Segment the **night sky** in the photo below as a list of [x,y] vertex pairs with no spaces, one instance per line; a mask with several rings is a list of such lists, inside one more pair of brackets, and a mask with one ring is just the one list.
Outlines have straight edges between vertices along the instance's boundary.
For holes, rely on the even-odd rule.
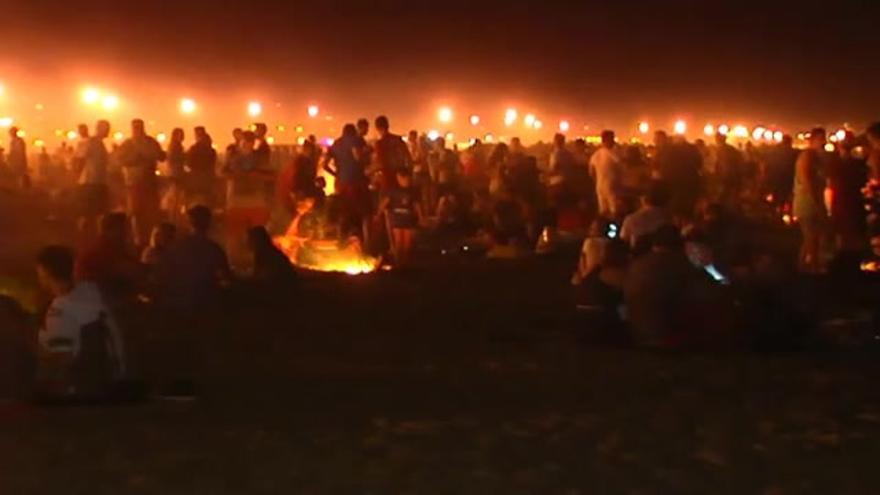
[[58,2],[23,0],[14,3],[4,0],[1,66],[11,73],[46,78],[93,73],[112,74],[147,91],[166,86],[230,97],[260,92],[283,102],[304,94],[352,114],[385,112],[411,120],[441,102],[497,113],[507,104],[529,105],[549,116],[574,116],[604,126],[644,117],[667,119],[678,115],[698,118],[733,117],[790,125],[851,121],[860,124],[880,117],[880,68],[875,53],[880,43],[880,2],[801,2],[796,5],[743,2],[617,2],[610,4],[499,1],[369,2],[324,1],[224,2],[203,0],[172,2]]

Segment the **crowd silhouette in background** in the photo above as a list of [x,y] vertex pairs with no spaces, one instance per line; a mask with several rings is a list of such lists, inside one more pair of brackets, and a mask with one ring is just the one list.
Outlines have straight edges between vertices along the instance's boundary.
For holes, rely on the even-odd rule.
[[[149,135],[142,119],[131,122],[130,137],[119,143],[107,143],[112,129],[107,121],[78,126],[79,139],[50,154],[44,149],[30,156],[15,127],[0,165],[0,182],[9,194],[24,194],[33,189],[47,190],[57,212],[73,207],[79,237],[72,247],[49,245],[38,255],[39,282],[53,297],[33,348],[41,390],[53,396],[99,390],[132,374],[126,364],[125,321],[145,303],[162,319],[166,346],[186,355],[196,343],[185,329],[201,327],[217,317],[224,291],[233,286],[280,295],[296,289],[297,265],[274,244],[275,236],[358,244],[366,253],[400,269],[417,270],[432,258],[423,254],[465,249],[483,252],[488,258],[517,259],[576,243],[581,254],[571,280],[579,306],[613,340],[651,347],[750,345],[786,333],[796,320],[776,314],[795,310],[783,288],[795,273],[816,277],[838,270],[852,274],[874,256],[871,240],[880,232],[871,220],[871,194],[880,176],[880,123],[858,136],[850,131],[830,149],[825,130],[816,127],[807,135],[803,149],[795,149],[790,135],[773,144],[732,143],[720,132],[709,143],[656,131],[652,143],[621,144],[613,131],[605,131],[596,145],[557,134],[551,142],[525,147],[517,137],[506,143],[473,142],[462,148],[411,130],[405,138],[393,132],[387,116],[344,125],[341,135],[326,147],[311,136],[298,146],[270,146],[265,123],[233,131],[229,145],[217,146],[204,127],[173,130],[165,146]],[[799,232],[800,252],[766,241],[775,232]],[[169,372],[172,394],[192,394],[185,368]],[[747,336],[733,328],[753,323]]]

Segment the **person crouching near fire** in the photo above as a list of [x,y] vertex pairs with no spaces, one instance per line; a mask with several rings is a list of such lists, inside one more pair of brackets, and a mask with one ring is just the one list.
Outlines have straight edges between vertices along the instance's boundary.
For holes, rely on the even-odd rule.
[[391,248],[397,265],[407,265],[410,261],[413,249],[415,232],[422,221],[423,217],[419,193],[412,183],[412,171],[406,168],[396,170],[396,186],[389,189],[380,203],[379,213],[385,215],[391,243]]

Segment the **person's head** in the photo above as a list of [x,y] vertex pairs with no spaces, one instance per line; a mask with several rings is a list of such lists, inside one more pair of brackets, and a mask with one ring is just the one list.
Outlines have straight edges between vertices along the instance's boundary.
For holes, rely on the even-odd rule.
[[418,131],[414,130],[410,130],[408,134],[408,142],[413,144],[417,144],[419,139]]
[[256,141],[256,134],[251,131],[244,131],[241,138],[240,143],[240,148],[245,152],[249,151],[253,151]]
[[518,153],[523,151],[523,146],[520,138],[519,137],[515,137],[511,139],[510,148],[510,150],[515,153]]
[[273,244],[270,236],[267,230],[262,226],[256,226],[249,229],[247,233],[247,237],[248,245],[253,252],[264,252],[272,248]]
[[343,127],[342,136],[350,138],[356,137],[358,135],[358,131],[354,124],[348,123]]
[[208,136],[206,129],[204,126],[198,126],[194,128],[194,136],[195,140],[200,142],[205,140]]
[[176,143],[183,143],[185,136],[183,128],[173,128],[171,135],[171,142]]
[[109,122],[106,120],[99,120],[96,125],[96,129],[95,134],[99,139],[103,139],[107,138],[110,134],[111,127]]
[[727,135],[723,133],[719,132],[715,134],[715,141],[716,145],[721,146],[725,145],[727,142]]
[[235,143],[240,143],[242,139],[244,134],[244,130],[241,128],[236,128],[232,130],[232,135]]
[[197,234],[202,235],[206,235],[210,229],[212,221],[212,214],[211,209],[203,205],[192,206],[187,212],[187,215],[192,231]]
[[173,242],[176,235],[176,228],[174,224],[168,222],[164,222],[154,227],[151,233],[150,244],[152,247],[162,249],[168,247]]
[[577,152],[583,152],[586,150],[587,146],[586,142],[583,138],[579,138],[575,140],[573,144],[574,148]]
[[866,131],[866,135],[869,142],[871,146],[875,148],[880,147],[880,122],[875,122],[868,127]]
[[72,250],[66,246],[56,245],[50,245],[40,250],[37,256],[36,268],[39,285],[56,297],[62,295],[67,292],[72,288],[74,281],[74,254]]
[[656,251],[665,252],[682,250],[683,243],[679,229],[673,225],[666,225],[657,230],[653,235],[652,244],[652,249]]
[[602,145],[607,148],[612,148],[615,144],[615,135],[614,131],[608,130],[602,131],[601,137]]
[[89,130],[87,125],[85,124],[79,124],[77,127],[77,132],[80,138],[88,138],[89,136]]
[[556,149],[561,149],[565,147],[566,138],[564,134],[560,133],[556,133],[554,136],[553,140],[553,144]]
[[369,121],[365,118],[361,118],[356,122],[356,127],[359,135],[363,137],[368,135],[370,127]]
[[412,172],[407,168],[401,168],[396,171],[396,177],[398,185],[403,188],[407,188],[411,186],[412,182]]
[[787,134],[785,134],[780,144],[781,147],[787,149],[791,149],[793,146],[793,139],[791,135]]
[[9,128],[9,133],[10,137],[14,139],[18,137],[18,134],[19,130],[17,127],[13,126]]
[[102,240],[116,246],[123,246],[127,244],[129,240],[129,228],[128,219],[125,213],[117,212],[113,212],[104,215],[101,219],[99,227],[100,235]]
[[262,139],[266,136],[268,132],[268,126],[264,123],[256,123],[254,126],[254,132],[257,138]]
[[643,202],[646,206],[658,208],[663,208],[668,204],[670,197],[668,186],[660,181],[653,181],[648,188],[647,192],[643,198]]
[[669,140],[668,136],[665,131],[659,130],[654,133],[653,143],[657,148],[662,147],[668,144]]
[[146,135],[145,125],[143,119],[135,119],[131,121],[132,137],[142,137]]
[[316,149],[316,144],[311,141],[307,140],[302,143],[301,149],[301,154],[307,157],[311,157],[315,153]]
[[390,125],[389,120],[386,116],[382,115],[375,119],[374,125],[377,131],[380,135],[384,135],[388,133],[390,129]]
[[314,197],[308,196],[303,196],[305,197],[298,198],[296,202],[296,210],[298,216],[304,215],[310,212],[314,208],[316,201]]
[[810,148],[819,151],[823,151],[825,146],[827,143],[827,138],[825,128],[818,127],[811,130],[808,142]]

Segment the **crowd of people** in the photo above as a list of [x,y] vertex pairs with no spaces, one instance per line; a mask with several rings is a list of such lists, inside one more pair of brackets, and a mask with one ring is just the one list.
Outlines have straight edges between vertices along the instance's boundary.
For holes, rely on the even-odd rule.
[[[237,280],[256,290],[281,293],[295,286],[297,257],[282,253],[272,239],[290,235],[301,242],[337,240],[341,245],[353,243],[385,262],[406,268],[419,260],[419,247],[482,246],[490,258],[515,258],[533,253],[536,245],[584,241],[573,279],[581,306],[604,328],[629,327],[628,340],[640,345],[668,347],[723,338],[717,316],[730,308],[721,287],[772,295],[773,276],[790,260],[807,275],[823,274],[836,258],[861,259],[869,255],[873,231],[862,192],[880,178],[880,124],[872,125],[861,138],[850,132],[829,151],[824,129],[812,129],[800,151],[788,135],[775,145],[732,144],[719,132],[710,144],[656,132],[652,143],[620,144],[613,131],[604,131],[597,146],[557,134],[551,143],[525,147],[517,137],[504,144],[473,141],[463,149],[412,130],[406,137],[393,133],[388,117],[378,116],[372,123],[365,119],[344,126],[339,137],[324,147],[312,135],[296,148],[270,146],[265,123],[232,131],[232,141],[221,155],[204,127],[196,127],[188,147],[184,129],[174,129],[165,147],[147,133],[143,120],[133,120],[129,138],[109,148],[110,122],[79,126],[79,140],[49,156],[44,149],[31,167],[24,142],[12,128],[8,154],[0,162],[0,178],[8,189],[43,187],[74,204],[79,238],[76,248],[48,245],[38,256],[39,283],[53,296],[37,346],[41,382],[51,390],[65,389],[64,373],[74,369],[84,389],[126,377],[126,352],[118,329],[130,305],[148,300],[175,329],[197,326],[217,308],[222,290]],[[757,230],[779,228],[783,217],[800,227],[802,243],[796,260],[755,240]],[[220,217],[224,242],[211,240],[211,224]],[[714,320],[710,333],[697,331],[700,321]],[[245,277],[238,268],[250,266]]]

